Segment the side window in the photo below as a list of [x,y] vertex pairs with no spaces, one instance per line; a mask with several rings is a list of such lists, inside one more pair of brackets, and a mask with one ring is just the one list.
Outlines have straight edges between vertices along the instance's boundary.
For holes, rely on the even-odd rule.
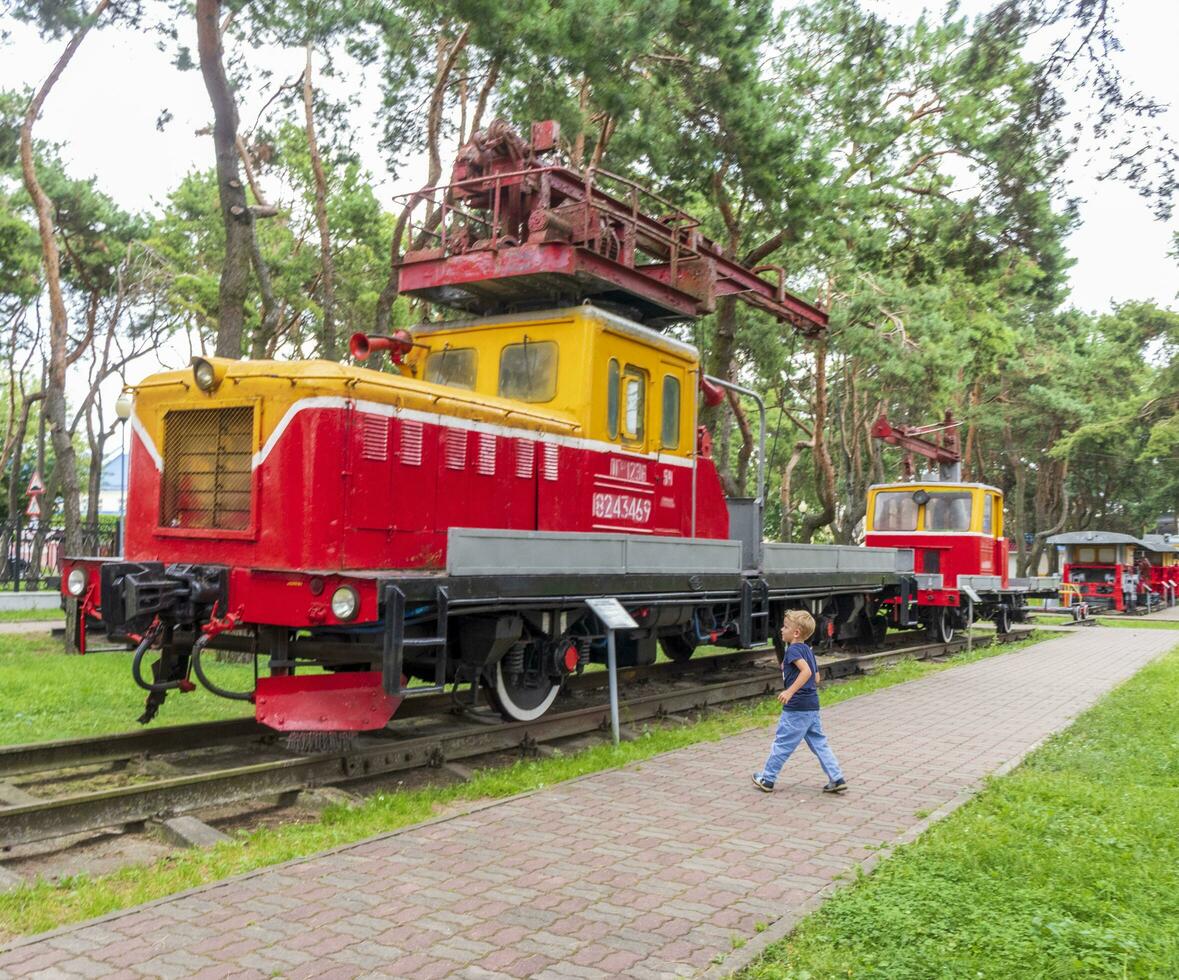
[[557,343],[553,341],[534,342],[526,340],[522,343],[504,346],[500,359],[498,393],[502,397],[537,403],[551,400],[556,392],[558,353]]
[[679,449],[679,379],[667,373],[664,378],[663,435],[663,448],[668,449]]
[[609,439],[617,439],[619,434],[620,380],[620,368],[617,359],[611,358],[608,365],[607,402],[607,431]]
[[663,381],[662,404],[662,427],[661,440],[663,448],[670,449],[678,449],[680,442],[680,380],[672,375],[665,375]]
[[646,372],[631,365],[627,365],[622,378],[622,406],[623,410],[622,433],[624,439],[630,441],[643,441],[645,434],[646,396],[647,378]]
[[433,351],[427,356],[424,373],[424,381],[471,390],[475,388],[477,357],[475,348],[465,348],[453,349],[445,346],[441,351]]
[[992,534],[993,495],[985,493],[984,498],[982,531],[986,534]]

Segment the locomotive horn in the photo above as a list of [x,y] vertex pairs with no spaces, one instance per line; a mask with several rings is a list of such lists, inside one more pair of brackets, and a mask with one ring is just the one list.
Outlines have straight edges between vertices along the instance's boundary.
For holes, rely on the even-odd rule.
[[720,405],[725,399],[725,394],[723,389],[702,375],[701,374],[699,384],[705,405],[709,407],[715,407]]
[[402,329],[396,331],[392,336],[368,335],[362,332],[356,332],[350,337],[349,350],[353,357],[359,361],[365,360],[373,353],[388,349],[394,364],[400,364],[404,357],[413,347],[412,335],[406,330]]

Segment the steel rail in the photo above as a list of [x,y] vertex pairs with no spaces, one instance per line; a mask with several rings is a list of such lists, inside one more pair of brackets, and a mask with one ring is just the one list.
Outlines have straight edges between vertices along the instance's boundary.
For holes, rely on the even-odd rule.
[[[248,717],[155,728],[93,737],[33,743],[0,747],[0,779],[39,772],[118,762],[146,755],[156,756],[187,750],[209,748],[237,742],[271,742],[283,734]],[[673,667],[676,674],[696,674],[744,665],[766,655],[772,648],[764,648],[696,658]],[[451,694],[436,694],[428,696],[408,698],[397,711],[395,720],[445,712],[455,705]],[[595,671],[567,678],[566,689],[581,692],[605,686],[606,673]],[[622,668],[620,672],[627,682],[652,678],[671,671],[665,663]]]
[[[592,733],[609,725],[609,709],[604,703],[527,721],[490,726],[471,724],[460,730],[400,738],[395,735],[365,739],[348,751],[272,761],[0,808],[0,847],[139,823],[167,815],[295,792],[310,786],[328,785],[524,747],[544,741]],[[779,683],[776,671],[763,676],[746,676],[679,690],[669,690],[627,699],[621,706],[627,724],[754,697],[776,691]],[[965,647],[965,638],[950,643],[898,648],[869,655],[873,667],[924,652],[925,657]],[[856,672],[855,658],[848,657],[820,666],[832,678]],[[998,642],[998,638],[978,639],[979,646]]]
[[[245,716],[241,718],[161,727],[90,737],[23,744],[0,747],[0,779],[46,771],[120,762],[142,756],[153,756],[243,742],[265,743],[280,738],[282,734]],[[670,671],[678,675],[707,673],[746,665],[772,652],[771,646],[744,651],[696,657],[670,667],[666,663],[621,668],[620,673],[626,683],[657,678]],[[406,699],[395,715],[395,720],[445,712],[454,706],[454,697],[448,693]],[[566,689],[581,692],[606,686],[605,671],[594,671],[566,678]],[[822,666],[832,678],[847,676],[845,662],[854,669],[868,654],[860,653],[827,660]],[[910,653],[923,651],[924,645],[903,648]],[[912,638],[900,634],[898,644]]]

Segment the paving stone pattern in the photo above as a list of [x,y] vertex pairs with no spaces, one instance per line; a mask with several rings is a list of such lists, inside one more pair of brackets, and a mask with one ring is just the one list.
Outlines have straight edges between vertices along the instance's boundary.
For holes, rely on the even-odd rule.
[[1169,620],[1167,621],[1179,620],[1179,604],[1148,615],[1151,620]]
[[1002,765],[1018,758],[1179,639],[1169,631],[1087,630],[842,703],[824,712],[827,731],[853,786],[843,798],[823,795],[820,767],[804,748],[790,760],[773,795],[760,794],[749,781],[769,746],[770,728],[684,749],[624,769],[595,775],[448,819],[248,875],[18,944],[0,954],[0,977],[355,977],[659,977],[692,975],[732,948],[732,940],[791,912],[884,843],[896,840],[933,810]]

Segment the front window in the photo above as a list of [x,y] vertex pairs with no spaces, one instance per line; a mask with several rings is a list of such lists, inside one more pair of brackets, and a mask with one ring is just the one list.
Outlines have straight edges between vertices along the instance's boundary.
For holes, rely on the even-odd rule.
[[984,495],[983,516],[983,521],[982,530],[984,534],[992,534],[993,497],[989,494]]
[[441,350],[429,353],[426,360],[424,375],[424,381],[470,390],[474,390],[476,379],[477,353],[474,348],[451,348],[447,346]]
[[533,403],[546,402],[552,399],[556,392],[558,353],[558,344],[553,341],[526,341],[522,343],[505,346],[501,354],[499,371],[498,394],[502,397]]
[[1089,568],[1072,566],[1069,571],[1069,581],[1075,584],[1104,585],[1113,585],[1116,580],[1116,572],[1110,568]]
[[972,501],[970,493],[934,493],[925,506],[925,529],[931,531],[946,531],[961,532],[970,530]]
[[917,526],[918,505],[914,502],[910,491],[898,491],[894,492],[881,492],[876,495],[873,523],[873,531],[915,531]]

